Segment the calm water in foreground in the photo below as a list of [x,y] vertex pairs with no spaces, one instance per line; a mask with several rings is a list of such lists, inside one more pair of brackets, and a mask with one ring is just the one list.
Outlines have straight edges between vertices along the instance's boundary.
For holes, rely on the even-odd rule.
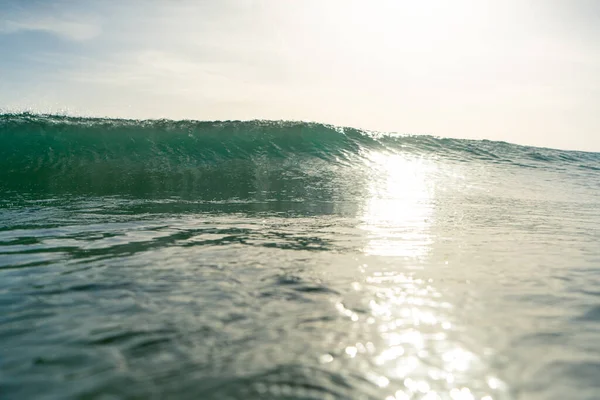
[[148,122],[77,119],[24,115],[3,115],[0,128],[0,399],[478,399],[600,399],[600,155],[528,148],[501,143],[382,136],[312,124]]

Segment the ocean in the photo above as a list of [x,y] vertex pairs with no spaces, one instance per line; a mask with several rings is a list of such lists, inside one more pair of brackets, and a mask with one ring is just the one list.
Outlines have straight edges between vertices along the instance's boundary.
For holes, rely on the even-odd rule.
[[214,122],[83,118],[25,113],[0,115],[0,399],[362,399],[403,400],[600,399],[600,154],[519,146],[510,143],[391,134],[303,122],[234,121]]

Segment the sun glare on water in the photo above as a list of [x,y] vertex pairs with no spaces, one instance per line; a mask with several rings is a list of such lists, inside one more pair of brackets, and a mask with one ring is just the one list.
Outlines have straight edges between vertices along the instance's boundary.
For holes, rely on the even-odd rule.
[[363,219],[365,224],[361,227],[368,232],[369,241],[364,250],[367,255],[386,256],[397,256],[411,258],[417,258],[425,255],[428,251],[428,247],[432,242],[428,229],[432,216],[432,187],[428,186],[427,175],[434,167],[418,159],[413,160],[394,154],[372,153],[367,162],[375,175],[369,186],[369,198],[366,204]]
[[[453,316],[454,305],[445,301],[441,292],[436,288],[435,280],[422,278],[433,275],[421,269],[425,259],[431,255],[435,238],[431,228],[435,221],[435,185],[439,166],[430,160],[387,152],[372,152],[365,161],[373,172],[368,188],[369,197],[363,209],[361,229],[366,231],[366,244],[362,252],[367,256],[367,262],[361,269],[365,277],[365,286],[372,292],[367,323],[376,327],[379,339],[373,350],[377,372],[366,373],[367,378],[382,389],[389,389],[391,393],[385,400],[403,400],[413,398],[467,400],[492,400],[491,392],[500,386],[500,381],[491,375],[486,378],[490,383],[487,388],[470,388],[470,381],[481,372],[482,362],[479,356],[451,337],[455,328]],[[367,345],[359,343],[346,348],[351,354]],[[372,257],[378,260],[387,260],[382,264],[368,261]],[[350,310],[343,309],[346,315],[355,316]],[[357,315],[354,321],[360,322]]]

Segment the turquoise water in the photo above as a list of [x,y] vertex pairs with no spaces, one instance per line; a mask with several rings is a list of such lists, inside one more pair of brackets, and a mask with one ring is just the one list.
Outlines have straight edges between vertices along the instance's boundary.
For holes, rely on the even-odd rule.
[[166,399],[597,399],[600,388],[600,154],[525,147],[505,143],[384,134],[318,124],[279,122],[130,121],[21,114],[0,115],[0,399]]

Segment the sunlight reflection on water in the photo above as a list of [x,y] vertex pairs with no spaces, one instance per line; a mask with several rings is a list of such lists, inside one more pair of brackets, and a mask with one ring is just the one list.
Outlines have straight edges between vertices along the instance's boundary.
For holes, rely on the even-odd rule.
[[[436,172],[436,165],[419,159],[411,159],[392,153],[372,153],[368,158],[369,166],[375,173],[368,190],[370,197],[365,205],[361,228],[367,232],[367,242],[363,251],[366,256],[402,259],[405,269],[390,267],[385,270],[371,270],[367,264],[360,269],[365,275],[365,282],[374,297],[369,303],[369,314],[367,323],[376,325],[381,342],[373,353],[374,364],[385,374],[367,374],[367,378],[381,388],[388,388],[393,392],[385,400],[396,400],[418,398],[427,399],[480,400],[491,400],[492,396],[484,390],[498,388],[501,384],[497,378],[488,376],[488,387],[478,387],[476,392],[469,385],[474,375],[482,366],[479,357],[449,337],[454,329],[452,321],[453,305],[446,302],[432,284],[432,279],[424,280],[413,275],[420,269],[421,261],[429,255],[434,239],[430,230],[434,215],[435,179],[430,179]],[[355,355],[357,346],[346,348],[347,353]],[[342,310],[349,316],[353,316],[352,310]]]
[[367,231],[369,240],[364,251],[367,255],[410,257],[415,258],[425,256],[432,241],[427,229],[431,222],[432,212],[433,188],[428,185],[427,176],[435,171],[435,166],[419,160],[411,160],[396,154],[372,153],[366,160],[374,174],[368,189],[369,198],[365,207],[363,218],[364,222],[361,228]]

